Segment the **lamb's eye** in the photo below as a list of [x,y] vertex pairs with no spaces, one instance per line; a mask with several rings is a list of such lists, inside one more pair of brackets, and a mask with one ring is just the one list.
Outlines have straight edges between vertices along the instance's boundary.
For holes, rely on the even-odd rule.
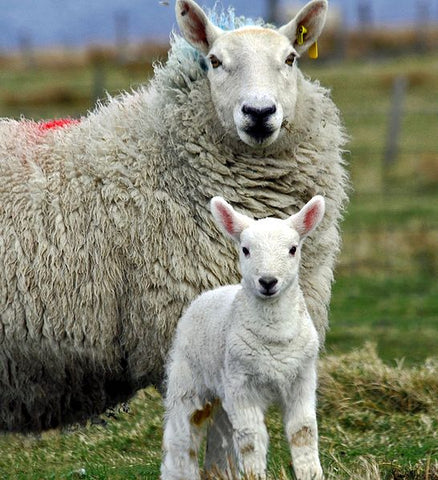
[[292,66],[294,65],[296,59],[296,55],[295,53],[291,53],[286,59],[285,62],[287,65]]
[[296,246],[292,246],[289,252],[290,254],[290,255],[294,256],[297,250],[297,247]]
[[215,69],[222,65],[222,62],[214,55],[210,55],[210,57],[209,57],[212,68]]
[[242,251],[245,256],[245,257],[249,257],[250,253],[248,248],[244,247],[243,246]]

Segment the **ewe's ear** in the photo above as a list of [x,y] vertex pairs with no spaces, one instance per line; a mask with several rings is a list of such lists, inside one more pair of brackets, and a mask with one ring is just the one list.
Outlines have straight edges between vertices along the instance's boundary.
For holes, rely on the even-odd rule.
[[298,232],[301,238],[304,238],[312,232],[323,218],[325,210],[325,202],[323,196],[317,195],[312,198],[298,213],[289,217],[288,221],[292,227]]
[[293,20],[279,29],[279,32],[289,38],[289,39],[296,50],[300,55],[307,50],[310,46],[316,42],[321,33],[325,23],[328,5],[327,0],[313,0],[303,7],[298,13]]
[[214,197],[211,201],[210,208],[216,222],[220,229],[230,237],[237,242],[239,242],[242,231],[246,229],[254,220],[244,215],[237,212],[221,197]]
[[211,23],[202,9],[192,0],[176,0],[176,16],[179,27],[184,37],[191,45],[204,54],[208,53],[217,37],[222,33],[222,30],[215,26]]

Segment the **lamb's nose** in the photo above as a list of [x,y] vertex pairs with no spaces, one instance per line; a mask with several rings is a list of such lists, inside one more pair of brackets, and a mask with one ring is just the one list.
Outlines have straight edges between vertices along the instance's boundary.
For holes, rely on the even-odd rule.
[[277,279],[273,277],[262,277],[258,279],[260,284],[266,291],[268,293],[273,289],[278,282],[278,279]]
[[260,108],[249,106],[251,105],[244,104],[242,107],[242,114],[252,117],[253,120],[258,121],[264,120],[268,117],[276,113],[277,109],[275,104],[268,106]]

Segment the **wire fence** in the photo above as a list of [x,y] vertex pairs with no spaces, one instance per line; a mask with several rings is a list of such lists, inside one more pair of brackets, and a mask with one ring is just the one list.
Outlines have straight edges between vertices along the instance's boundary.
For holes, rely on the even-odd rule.
[[353,188],[352,200],[343,229],[344,245],[340,266],[341,274],[351,276],[359,274],[368,275],[410,275],[430,278],[438,275],[438,98],[428,106],[417,107],[411,104],[406,108],[408,84],[406,78],[397,77],[394,82],[391,99],[387,106],[375,108],[371,106],[360,110],[347,109],[342,111],[346,124],[352,126],[352,136],[365,125],[375,125],[368,130],[374,132],[373,138],[368,141],[353,143],[349,157],[351,164]]

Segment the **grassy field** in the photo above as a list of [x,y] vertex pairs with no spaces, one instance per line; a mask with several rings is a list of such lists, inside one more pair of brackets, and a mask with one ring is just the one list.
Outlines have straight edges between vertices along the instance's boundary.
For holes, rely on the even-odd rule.
[[[438,479],[438,268],[438,55],[428,55],[365,63],[349,62],[340,64],[306,63],[301,67],[307,74],[329,87],[343,114],[351,139],[346,156],[350,166],[353,190],[343,226],[344,247],[336,274],[331,310],[331,326],[320,368],[319,409],[321,458],[328,479],[393,479],[434,480]],[[131,410],[106,419],[107,424],[90,424],[63,432],[47,432],[40,437],[0,436],[0,479],[157,479],[160,459],[162,409],[159,394],[150,389],[139,393],[131,403]],[[98,70],[90,65],[28,70],[0,65],[0,116],[44,118],[81,115],[91,108],[96,91],[93,79],[99,74],[111,94],[133,87],[144,81],[150,73],[150,65],[118,66],[107,62]],[[397,162],[384,169],[382,162],[393,81],[399,75],[405,75],[408,81]],[[268,424],[271,432],[270,473],[272,479],[289,478],[289,458],[278,413],[271,411]]]
[[[331,86],[334,98],[343,113],[348,131],[351,136],[349,159],[353,190],[351,201],[343,227],[344,246],[337,273],[331,311],[331,330],[328,335],[327,348],[329,352],[345,352],[369,340],[377,343],[379,355],[389,362],[403,357],[408,364],[416,363],[438,352],[438,300],[436,278],[438,267],[438,142],[436,134],[438,109],[438,57],[407,57],[379,63],[356,63],[325,67],[312,67],[310,76],[319,78],[323,84]],[[385,168],[383,162],[393,81],[399,75],[407,77],[408,85],[403,107],[404,114],[401,126],[399,153],[396,163]]]
[[[388,479],[436,480],[438,476],[438,407],[436,400],[438,393],[438,360],[430,361],[421,367],[387,366],[378,357],[374,347],[370,344],[355,352],[339,356],[325,356],[320,363],[319,412],[320,446],[321,459],[327,479],[377,480]],[[92,480],[115,479],[157,479],[160,462],[162,409],[160,395],[151,388],[139,393],[130,405],[130,411],[118,413],[116,417],[106,418],[106,425],[89,425],[63,432],[53,431],[44,433],[41,437],[26,437],[11,434],[0,439],[0,479],[85,479]],[[289,468],[290,457],[282,430],[282,424],[278,412],[271,410],[268,416],[268,425],[271,437],[269,457],[269,479],[291,479]]]

